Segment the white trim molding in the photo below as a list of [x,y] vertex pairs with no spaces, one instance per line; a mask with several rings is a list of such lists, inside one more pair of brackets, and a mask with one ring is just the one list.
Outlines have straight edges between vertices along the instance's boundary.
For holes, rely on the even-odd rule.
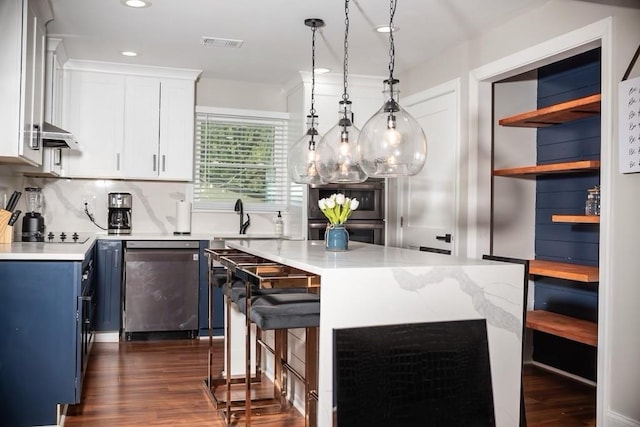
[[479,203],[490,195],[484,191],[490,188],[489,176],[490,160],[482,157],[482,152],[491,148],[491,126],[485,122],[491,117],[492,100],[491,87],[493,82],[517,75],[601,46],[601,164],[600,177],[603,190],[600,229],[600,283],[606,286],[599,286],[599,299],[598,316],[599,320],[598,347],[597,425],[608,426],[639,426],[636,422],[608,410],[611,392],[610,361],[611,335],[606,330],[612,327],[610,307],[612,303],[611,287],[606,285],[612,282],[611,259],[612,236],[611,185],[614,171],[613,134],[613,101],[614,80],[612,76],[613,19],[609,17],[472,70],[469,75],[469,165],[468,247],[467,256],[475,258],[489,250],[488,227],[481,229],[484,221],[489,219],[488,213],[481,210]]

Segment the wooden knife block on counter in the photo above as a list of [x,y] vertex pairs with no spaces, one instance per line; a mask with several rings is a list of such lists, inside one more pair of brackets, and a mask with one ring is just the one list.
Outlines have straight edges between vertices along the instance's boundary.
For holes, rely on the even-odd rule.
[[3,209],[0,209],[0,243],[13,243],[13,227],[8,225],[9,220],[11,216],[11,212],[7,211]]

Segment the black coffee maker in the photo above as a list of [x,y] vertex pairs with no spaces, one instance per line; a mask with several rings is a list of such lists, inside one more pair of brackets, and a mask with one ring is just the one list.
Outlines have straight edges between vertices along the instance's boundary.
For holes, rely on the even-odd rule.
[[45,225],[44,218],[42,215],[43,198],[41,189],[37,187],[25,187],[26,201],[26,205],[27,211],[23,217],[22,226],[22,242],[44,242]]
[[132,197],[130,193],[108,193],[108,234],[131,234],[131,219]]

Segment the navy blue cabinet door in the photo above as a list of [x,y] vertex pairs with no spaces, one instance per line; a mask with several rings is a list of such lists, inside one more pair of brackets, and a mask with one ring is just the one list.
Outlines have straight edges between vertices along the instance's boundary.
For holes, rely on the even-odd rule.
[[77,404],[80,400],[80,385],[79,346],[80,336],[78,299],[80,292],[82,262],[32,261],[0,261],[0,425],[15,426],[56,425],[56,404],[61,403]]
[[[199,268],[199,336],[208,336],[209,302],[209,285],[208,258],[204,251],[209,245],[209,241],[200,241]],[[224,333],[224,314],[223,296],[220,287],[213,287],[213,311],[214,315],[213,322],[213,334],[221,337]]]
[[119,332],[121,325],[121,300],[122,278],[122,261],[123,257],[122,246],[122,241],[102,240],[98,240],[97,245],[97,284],[96,288],[97,294],[96,331],[112,331]]

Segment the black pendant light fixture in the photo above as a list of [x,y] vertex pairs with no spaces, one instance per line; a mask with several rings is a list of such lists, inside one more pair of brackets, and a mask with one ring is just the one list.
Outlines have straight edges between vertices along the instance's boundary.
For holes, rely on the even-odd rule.
[[385,101],[380,110],[366,122],[359,137],[358,144],[358,153],[361,166],[366,174],[370,177],[388,178],[414,175],[421,171],[426,161],[427,147],[427,141],[422,129],[416,120],[398,104],[398,80],[394,78],[395,57],[394,34],[395,28],[393,23],[397,0],[390,0],[389,42],[390,46],[389,78],[384,81],[384,89]]
[[322,19],[314,18],[304,20],[305,25],[312,29],[312,48],[311,89],[311,106],[307,120],[307,130],[304,136],[297,141],[292,147],[288,156],[288,168],[290,177],[293,182],[300,184],[320,184],[325,183],[317,170],[316,165],[317,152],[316,145],[320,139],[317,129],[318,124],[315,106],[315,44],[317,28],[323,27],[325,24]]
[[339,103],[339,116],[338,123],[327,132],[318,144],[317,151],[316,167],[320,175],[325,182],[338,183],[358,183],[366,180],[367,176],[360,166],[358,159],[356,148],[358,138],[360,131],[353,125],[353,117],[348,92],[348,45],[349,23],[349,0],[345,0],[345,26],[344,47],[343,80],[344,89],[342,99]]

